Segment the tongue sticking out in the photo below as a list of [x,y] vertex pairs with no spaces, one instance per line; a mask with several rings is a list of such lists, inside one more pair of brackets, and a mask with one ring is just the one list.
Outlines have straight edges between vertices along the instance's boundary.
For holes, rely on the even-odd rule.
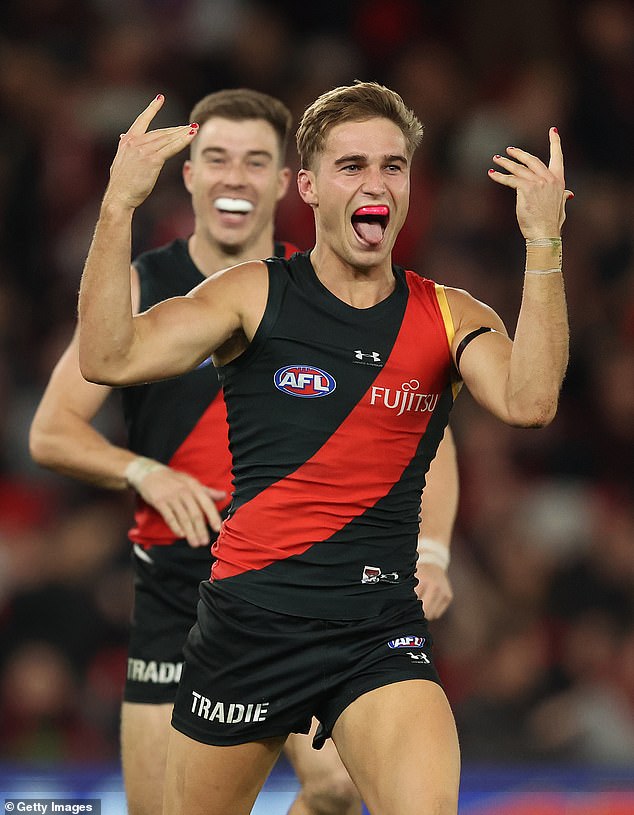
[[373,246],[378,245],[382,240],[389,213],[388,207],[383,205],[367,206],[358,208],[353,215],[352,224],[355,231],[364,242]]

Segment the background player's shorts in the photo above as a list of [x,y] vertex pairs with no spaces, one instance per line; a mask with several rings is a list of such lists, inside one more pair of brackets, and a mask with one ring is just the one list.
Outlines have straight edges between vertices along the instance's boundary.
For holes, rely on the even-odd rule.
[[396,682],[413,679],[424,679],[440,683],[431,655],[432,641],[418,599],[390,603],[381,616],[366,620],[329,621],[296,617],[265,610],[230,595],[214,583],[203,583],[200,588],[198,623],[192,629],[184,649],[186,664],[176,698],[172,721],[173,727],[200,742],[219,745],[232,745],[295,732],[308,732],[313,714],[322,723],[314,740],[314,747],[321,747],[342,711],[362,693]]
[[134,589],[134,608],[128,654],[127,672],[123,700],[130,702],[161,704],[173,703],[183,664],[183,645],[192,626],[196,621],[196,613],[200,581],[209,580],[212,559],[209,546],[192,548],[183,540],[168,546],[156,546],[144,549],[135,545],[132,555],[135,574]]

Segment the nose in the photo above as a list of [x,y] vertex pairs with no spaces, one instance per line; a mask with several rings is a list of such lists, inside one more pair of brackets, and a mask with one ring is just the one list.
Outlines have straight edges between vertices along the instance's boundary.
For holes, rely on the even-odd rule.
[[372,195],[380,195],[384,193],[386,188],[381,168],[382,167],[371,165],[365,168],[365,170],[363,179],[362,190],[365,193]]
[[226,168],[226,171],[223,179],[227,186],[234,188],[244,187],[245,183],[245,170],[243,164],[239,161],[229,162]]

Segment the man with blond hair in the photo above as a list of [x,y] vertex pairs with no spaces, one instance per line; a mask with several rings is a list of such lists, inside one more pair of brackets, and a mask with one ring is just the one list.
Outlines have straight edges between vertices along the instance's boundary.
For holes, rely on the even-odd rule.
[[201,585],[198,619],[185,645],[185,667],[175,702],[166,775],[164,815],[247,814],[290,732],[308,732],[313,715],[321,722],[313,742],[318,749],[330,737],[372,815],[454,814],[457,810],[460,752],[452,713],[434,668],[427,622],[414,590],[420,493],[462,381],[480,404],[504,422],[521,427],[542,427],[554,418],[568,354],[567,316],[561,270],[561,231],[566,197],[560,135],[551,127],[549,164],[515,147],[495,156],[491,179],[516,190],[518,224],[527,243],[524,291],[513,341],[495,312],[463,291],[441,286],[391,264],[392,247],[408,211],[410,162],[422,134],[420,123],[396,93],[375,83],[358,83],[324,93],[306,111],[296,135],[301,161],[297,188],[315,214],[316,240],[313,250],[290,258],[241,263],[211,277],[186,296],[170,299],[134,317],[127,282],[132,216],[153,188],[164,162],[197,137],[193,125],[147,131],[163,99],[154,100],[124,135],[115,157],[80,289],[80,365],[86,379],[115,386],[164,378],[193,369],[212,354],[226,395],[235,488],[231,509],[216,542],[211,580]]
[[[121,744],[124,779],[130,815],[146,815],[160,811],[171,712],[183,663],[182,649],[189,630],[195,622],[199,583],[209,579],[212,560],[209,546],[231,499],[231,467],[224,402],[215,369],[208,359],[181,377],[123,389],[121,394],[128,431],[130,450],[109,443],[91,424],[111,389],[85,381],[81,376],[75,337],[55,368],[31,427],[32,456],[43,465],[112,490],[131,486],[138,496],[132,531],[135,603],[122,708]],[[208,94],[195,105],[191,115],[200,127],[182,174],[191,198],[195,218],[193,235],[139,255],[130,268],[134,312],[144,311],[167,297],[182,295],[220,269],[257,257],[290,257],[295,247],[274,240],[274,219],[277,203],[286,192],[290,174],[284,163],[291,116],[283,102],[251,89],[230,89]],[[457,479],[452,440],[448,435],[434,464],[437,494],[426,497],[419,590],[430,618],[440,615],[452,597],[446,574],[449,538],[456,508]],[[308,736],[294,734],[284,746],[302,786],[289,815],[356,815],[362,810],[358,794],[331,742],[320,754],[312,750]]]

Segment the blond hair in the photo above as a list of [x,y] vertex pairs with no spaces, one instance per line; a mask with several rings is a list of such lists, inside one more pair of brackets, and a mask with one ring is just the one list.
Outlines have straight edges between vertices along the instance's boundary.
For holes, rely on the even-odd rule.
[[323,151],[328,133],[336,125],[350,121],[364,121],[377,117],[385,118],[395,123],[401,131],[405,139],[408,157],[411,157],[421,141],[423,133],[423,126],[412,110],[407,107],[399,94],[392,90],[375,82],[366,82],[356,81],[353,85],[337,87],[323,94],[307,108],[303,115],[296,134],[296,140],[302,168],[311,169],[317,155]]

